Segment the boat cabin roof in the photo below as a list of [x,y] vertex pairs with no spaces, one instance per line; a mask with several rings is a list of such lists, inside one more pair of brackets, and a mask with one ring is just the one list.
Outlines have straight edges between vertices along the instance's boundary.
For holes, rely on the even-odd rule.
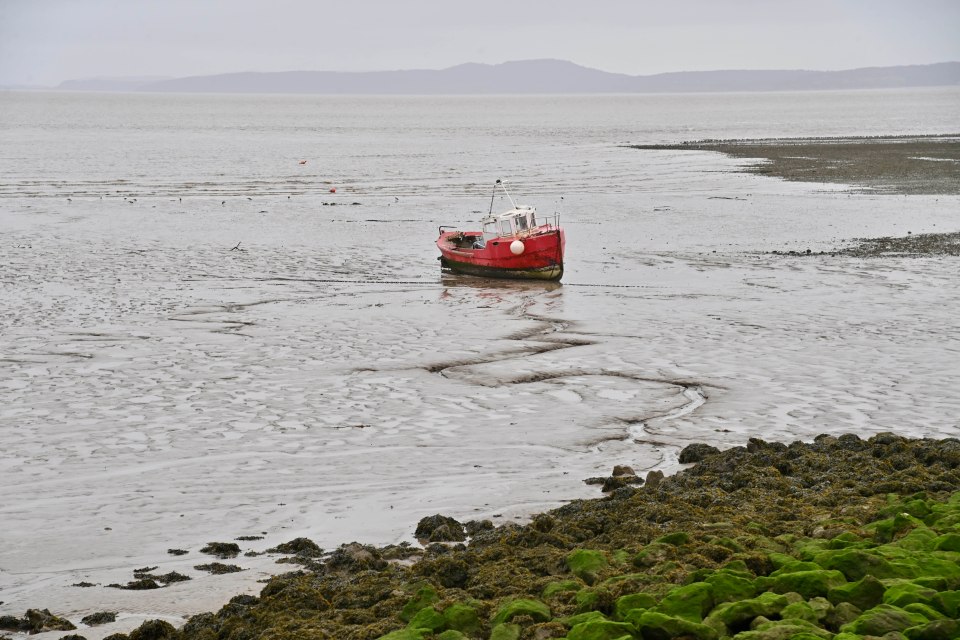
[[493,235],[504,237],[520,235],[534,229],[537,225],[535,213],[535,207],[518,205],[514,209],[498,214],[489,216],[482,221],[485,235]]
[[505,212],[491,217],[499,220],[520,217],[526,217],[531,213],[535,213],[535,206],[517,205],[515,208]]

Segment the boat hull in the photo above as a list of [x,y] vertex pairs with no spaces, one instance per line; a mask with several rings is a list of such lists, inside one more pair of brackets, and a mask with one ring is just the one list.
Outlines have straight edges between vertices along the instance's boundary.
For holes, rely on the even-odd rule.
[[554,281],[560,280],[563,274],[563,254],[565,239],[563,229],[553,229],[523,237],[524,249],[520,255],[514,255],[509,246],[516,238],[499,238],[488,242],[484,248],[474,249],[463,246],[463,232],[444,232],[436,242],[441,252],[441,267],[453,272],[476,276],[515,279],[528,279]]
[[511,279],[529,279],[536,280],[557,281],[561,279],[563,274],[563,264],[542,267],[513,269],[507,268],[487,266],[463,262],[451,261],[442,255],[441,260],[441,267],[455,273],[484,277],[489,277]]

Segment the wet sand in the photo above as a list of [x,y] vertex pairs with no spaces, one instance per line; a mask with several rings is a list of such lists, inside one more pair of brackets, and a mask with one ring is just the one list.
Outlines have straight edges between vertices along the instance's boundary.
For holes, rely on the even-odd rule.
[[635,149],[660,150],[714,151],[750,161],[743,169],[750,173],[780,178],[789,181],[852,185],[861,191],[892,194],[935,195],[960,194],[960,136],[945,136],[804,138],[747,140],[707,140],[664,145],[630,145]]

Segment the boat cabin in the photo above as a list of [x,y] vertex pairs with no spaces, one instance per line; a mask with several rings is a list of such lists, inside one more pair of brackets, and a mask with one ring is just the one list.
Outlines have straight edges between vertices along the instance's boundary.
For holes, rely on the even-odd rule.
[[484,241],[499,237],[514,237],[523,235],[537,228],[535,213],[535,208],[531,206],[518,206],[513,209],[504,213],[489,217],[483,220],[483,233]]

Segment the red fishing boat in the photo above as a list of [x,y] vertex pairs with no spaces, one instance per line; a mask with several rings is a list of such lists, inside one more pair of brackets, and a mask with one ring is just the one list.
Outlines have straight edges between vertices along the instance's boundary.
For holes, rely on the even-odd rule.
[[555,214],[546,219],[537,219],[535,207],[516,204],[500,179],[494,185],[494,196],[498,186],[503,189],[513,208],[500,214],[492,214],[493,195],[489,215],[481,221],[481,230],[463,231],[441,226],[436,244],[441,252],[440,260],[442,269],[464,274],[500,278],[533,279],[559,281],[563,275],[564,231],[559,225],[559,215]]

